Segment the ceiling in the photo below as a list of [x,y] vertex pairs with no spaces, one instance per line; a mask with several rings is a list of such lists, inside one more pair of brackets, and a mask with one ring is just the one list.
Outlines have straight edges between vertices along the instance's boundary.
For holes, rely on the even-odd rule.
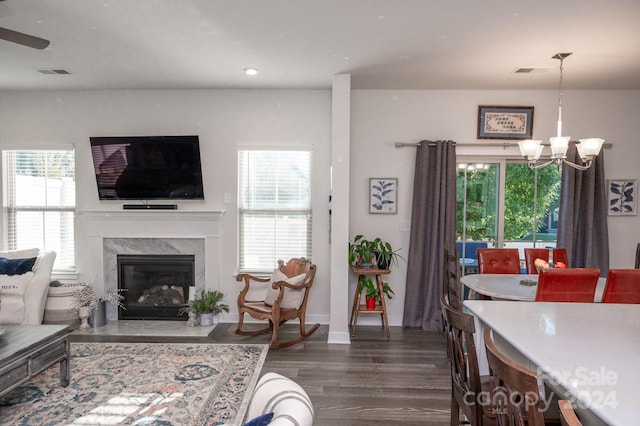
[[[0,0],[0,26],[51,40],[46,50],[38,50],[0,40],[0,90],[51,89],[194,89],[218,88],[329,89],[334,74],[351,73],[353,89],[558,89],[560,62],[550,57],[559,52],[574,52],[564,63],[564,89],[640,89],[640,0],[219,0]],[[43,69],[64,69],[69,75],[41,74]],[[260,69],[256,76],[246,76],[242,70],[248,66]],[[534,68],[530,74],[514,73],[520,67]]]

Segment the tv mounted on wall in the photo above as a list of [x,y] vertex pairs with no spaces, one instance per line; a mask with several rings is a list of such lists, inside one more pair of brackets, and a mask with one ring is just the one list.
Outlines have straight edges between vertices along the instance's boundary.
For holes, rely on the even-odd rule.
[[161,199],[168,200],[191,199],[204,199],[201,165],[198,136],[141,136],[121,137],[90,137],[91,150],[100,200],[146,200]]

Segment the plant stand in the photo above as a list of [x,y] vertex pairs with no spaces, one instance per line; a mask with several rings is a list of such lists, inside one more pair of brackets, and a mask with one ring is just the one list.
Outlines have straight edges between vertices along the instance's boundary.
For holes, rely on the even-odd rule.
[[390,273],[390,269],[383,270],[375,268],[358,268],[354,266],[351,270],[357,275],[375,275],[379,296],[380,303],[375,305],[374,309],[368,309],[366,304],[361,304],[361,291],[358,291],[358,284],[356,287],[350,322],[350,326],[352,330],[351,337],[355,336],[358,317],[360,313],[369,313],[380,314],[381,318],[382,324],[386,331],[387,337],[390,337],[390,333],[389,328],[381,275],[385,275]]

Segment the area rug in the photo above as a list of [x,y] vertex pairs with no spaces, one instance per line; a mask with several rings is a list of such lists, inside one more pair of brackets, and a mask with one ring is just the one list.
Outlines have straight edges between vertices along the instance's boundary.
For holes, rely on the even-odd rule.
[[0,398],[0,423],[15,425],[142,425],[219,425],[225,423],[241,424],[268,350],[268,345],[246,344],[81,343],[71,343],[71,379],[68,388],[59,387],[59,367],[50,368],[27,383]]

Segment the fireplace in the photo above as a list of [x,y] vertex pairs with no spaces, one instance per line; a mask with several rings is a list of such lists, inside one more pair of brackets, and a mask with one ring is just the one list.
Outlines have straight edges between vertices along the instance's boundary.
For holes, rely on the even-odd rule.
[[131,254],[123,255],[118,254],[117,258],[118,288],[123,290],[125,309],[118,310],[118,319],[135,320],[159,319],[164,320],[186,320],[187,316],[178,314],[179,308],[187,303],[190,297],[190,289],[195,289],[195,256],[178,254],[164,255]]

